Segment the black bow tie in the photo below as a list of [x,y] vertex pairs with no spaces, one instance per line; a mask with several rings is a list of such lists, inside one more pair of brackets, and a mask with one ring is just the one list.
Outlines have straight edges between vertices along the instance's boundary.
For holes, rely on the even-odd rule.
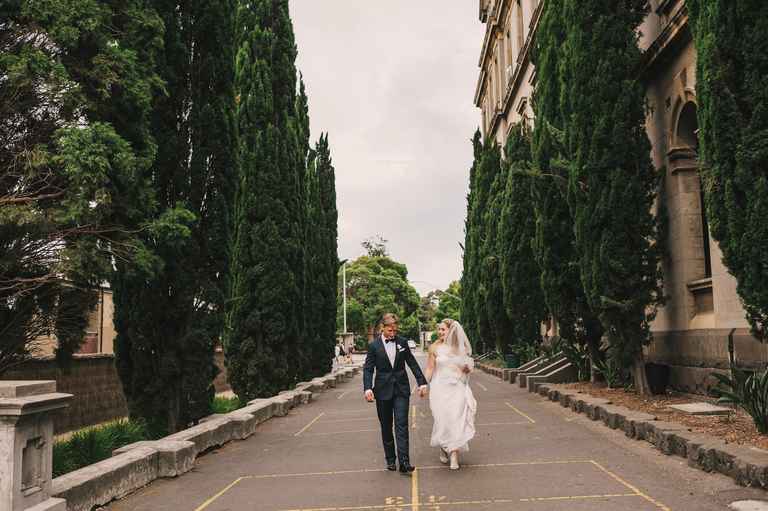
[[394,342],[395,340],[395,338],[385,338],[385,343]]

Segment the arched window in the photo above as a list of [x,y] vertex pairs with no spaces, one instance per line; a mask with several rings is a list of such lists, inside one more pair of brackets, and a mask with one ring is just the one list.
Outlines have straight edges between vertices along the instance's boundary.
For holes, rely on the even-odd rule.
[[[698,153],[698,134],[697,107],[694,102],[690,101],[683,106],[678,117],[676,132],[675,133],[676,145],[682,148],[686,148]],[[702,183],[699,177],[699,193],[701,217],[702,236],[705,264],[705,278],[711,278],[712,274],[711,256],[709,245],[710,241],[709,236],[709,229]]]

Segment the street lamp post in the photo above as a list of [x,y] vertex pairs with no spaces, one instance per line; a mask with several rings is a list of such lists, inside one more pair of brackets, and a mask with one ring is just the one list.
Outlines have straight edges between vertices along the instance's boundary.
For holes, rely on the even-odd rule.
[[343,320],[344,334],[348,333],[347,332],[347,302],[346,269],[346,262],[345,260],[342,267],[343,281]]

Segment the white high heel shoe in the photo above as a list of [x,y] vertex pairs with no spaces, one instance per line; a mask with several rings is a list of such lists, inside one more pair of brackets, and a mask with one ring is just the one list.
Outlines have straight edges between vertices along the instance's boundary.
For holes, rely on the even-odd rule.
[[457,470],[460,468],[458,458],[458,453],[457,451],[453,451],[450,455],[450,469],[453,470]]

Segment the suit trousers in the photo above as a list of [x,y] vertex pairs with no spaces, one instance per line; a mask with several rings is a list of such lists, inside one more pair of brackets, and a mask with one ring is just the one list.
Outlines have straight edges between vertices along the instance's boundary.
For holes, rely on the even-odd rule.
[[[382,439],[384,449],[387,463],[391,464],[395,463],[395,439],[396,437],[397,457],[401,465],[405,463],[409,463],[409,436],[408,425],[409,403],[409,396],[401,396],[396,393],[391,400],[377,400],[376,402],[378,417],[381,425]],[[394,438],[393,435],[393,419],[394,421]]]

